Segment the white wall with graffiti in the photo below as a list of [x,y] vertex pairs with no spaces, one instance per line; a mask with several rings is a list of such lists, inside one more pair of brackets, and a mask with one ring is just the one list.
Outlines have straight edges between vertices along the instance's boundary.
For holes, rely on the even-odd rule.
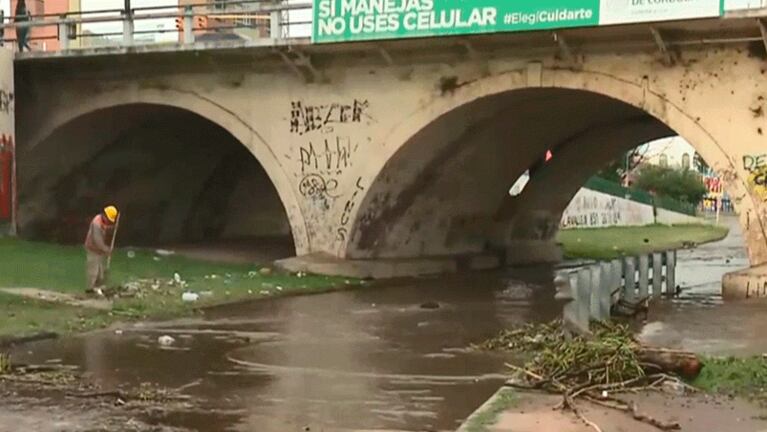
[[701,223],[701,219],[659,208],[656,213],[651,205],[638,202],[589,189],[582,188],[573,199],[563,214],[560,224],[561,229],[578,228],[598,228],[614,226],[641,226],[655,223],[668,224]]

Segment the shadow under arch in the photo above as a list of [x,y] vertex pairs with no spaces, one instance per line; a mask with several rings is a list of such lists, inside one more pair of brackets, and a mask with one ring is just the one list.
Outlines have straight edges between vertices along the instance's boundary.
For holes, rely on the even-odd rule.
[[[349,258],[391,258],[395,257],[472,254],[486,249],[488,237],[497,236],[497,217],[504,214],[499,205],[514,180],[549,149],[571,149],[571,161],[588,160],[589,147],[586,138],[623,144],[604,147],[614,155],[599,162],[605,164],[621,151],[658,138],[677,134],[688,140],[711,166],[728,179],[728,194],[742,199],[734,204],[742,210],[754,209],[755,204],[726,150],[698,120],[649,87],[644,80],[634,82],[596,71],[544,68],[541,86],[529,87],[526,68],[463,83],[451,94],[436,94],[403,120],[387,137],[380,157],[369,161],[364,171],[378,173],[358,207],[342,256]],[[576,176],[563,193],[565,205],[585,180]],[[762,256],[767,246],[755,238],[748,246],[751,256]],[[465,230],[457,237],[451,235],[461,224]],[[761,219],[757,228],[765,233]]]
[[17,138],[19,142],[19,152],[21,156],[32,151],[49,138],[59,129],[77,119],[97,111],[131,105],[153,105],[174,108],[193,113],[225,130],[247,148],[266,172],[282,202],[291,226],[291,231],[297,255],[308,253],[311,247],[305,219],[302,213],[290,180],[269,143],[258,131],[258,126],[253,124],[252,119],[243,118],[224,105],[197,92],[167,88],[142,88],[131,90],[119,90],[94,93],[76,105],[62,109],[50,110],[51,116],[45,118],[41,124],[36,124],[34,128],[17,127]]
[[[247,143],[236,137],[229,127],[185,107],[162,103],[137,102],[114,104],[100,108],[96,102],[42,125],[39,132],[21,141],[19,156],[20,228],[22,234],[45,231],[45,219],[51,216],[62,218],[61,210],[66,209],[76,219],[83,217],[78,212],[92,213],[96,202],[115,201],[132,210],[133,238],[141,244],[153,240],[168,242],[205,239],[214,234],[230,237],[270,234],[292,236],[294,246],[298,244],[288,208],[266,166],[255,155],[252,136]],[[247,215],[253,207],[262,213]],[[131,233],[131,226],[126,222],[126,234]],[[270,170],[280,173],[279,167],[272,166]],[[255,203],[264,204],[260,209]]]

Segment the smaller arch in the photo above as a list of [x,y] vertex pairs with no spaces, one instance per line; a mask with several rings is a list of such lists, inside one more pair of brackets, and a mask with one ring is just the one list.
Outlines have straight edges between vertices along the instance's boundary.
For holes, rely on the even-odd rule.
[[[254,126],[227,107],[195,92],[169,88],[143,88],[139,89],[117,89],[113,91],[104,91],[77,98],[78,103],[69,103],[64,107],[50,107],[47,112],[52,113],[52,117],[47,118],[33,130],[19,130],[20,154],[33,152],[38,145],[64,126],[91,113],[132,105],[150,105],[170,107],[196,114],[227,131],[246,147],[264,169],[275,188],[287,214],[297,255],[307,254],[310,250],[311,244],[305,220],[291,181],[274,152]],[[33,124],[20,117],[19,124]]]
[[[117,105],[88,112],[58,127],[45,139],[27,147],[20,156],[20,192],[25,195],[21,232],[44,231],[45,216],[38,208],[55,208],[76,218],[86,217],[106,200],[113,201],[124,208],[126,217],[121,238],[132,244],[162,244],[215,239],[230,239],[268,234],[294,236],[286,209],[269,175],[250,150],[228,131],[210,120],[191,111],[163,104],[134,103]],[[268,214],[278,222],[270,227],[258,216]],[[68,158],[57,157],[63,151],[67,152]]]

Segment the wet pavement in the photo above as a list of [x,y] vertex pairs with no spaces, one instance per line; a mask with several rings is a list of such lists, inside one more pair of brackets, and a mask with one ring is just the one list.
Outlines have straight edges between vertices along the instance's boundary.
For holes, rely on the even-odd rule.
[[721,295],[721,278],[726,273],[743,269],[749,266],[740,227],[736,218],[731,217],[721,220],[731,228],[728,237],[721,241],[678,252],[677,282],[683,289],[679,299],[653,304],[647,324],[641,329],[640,338],[648,343],[713,355],[751,355],[767,353],[767,334],[762,329],[764,317],[767,312],[767,301],[751,300],[743,302],[723,302]]
[[[26,345],[12,354],[16,361],[38,363],[54,360],[80,366],[88,379],[106,389],[152,382],[193,396],[194,405],[143,411],[129,414],[104,411],[112,419],[127,416],[121,426],[113,424],[102,430],[285,431],[405,430],[410,431],[453,430],[494,392],[504,380],[506,358],[503,354],[471,351],[465,348],[497,333],[500,329],[532,321],[547,321],[560,313],[553,301],[552,268],[535,268],[497,273],[483,273],[375,284],[353,291],[269,300],[209,310],[201,319],[163,323],[137,324],[82,336]],[[747,266],[737,230],[723,242],[679,253],[678,281],[686,290],[682,299],[654,305],[642,336],[653,342],[715,353],[767,352],[767,337],[760,334],[759,320],[766,308],[758,304],[722,304],[717,292],[722,273]],[[93,416],[71,413],[78,420],[63,429],[38,424],[30,430],[95,430]],[[0,406],[0,431],[15,430],[14,416],[30,404],[19,403],[16,411]],[[168,347],[158,344],[158,336],[171,335],[176,341]],[[125,426],[137,422],[159,429],[143,429]],[[47,406],[55,413],[61,401],[50,401]]]

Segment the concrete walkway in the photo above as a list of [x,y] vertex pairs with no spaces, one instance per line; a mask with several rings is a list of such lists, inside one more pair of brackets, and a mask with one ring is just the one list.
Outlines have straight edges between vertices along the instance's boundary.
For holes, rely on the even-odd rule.
[[81,298],[71,294],[53,291],[44,290],[33,288],[0,288],[0,292],[25,297],[31,299],[56,303],[66,304],[71,306],[80,307],[103,310],[111,310],[112,306],[112,302],[106,299],[90,298]]

